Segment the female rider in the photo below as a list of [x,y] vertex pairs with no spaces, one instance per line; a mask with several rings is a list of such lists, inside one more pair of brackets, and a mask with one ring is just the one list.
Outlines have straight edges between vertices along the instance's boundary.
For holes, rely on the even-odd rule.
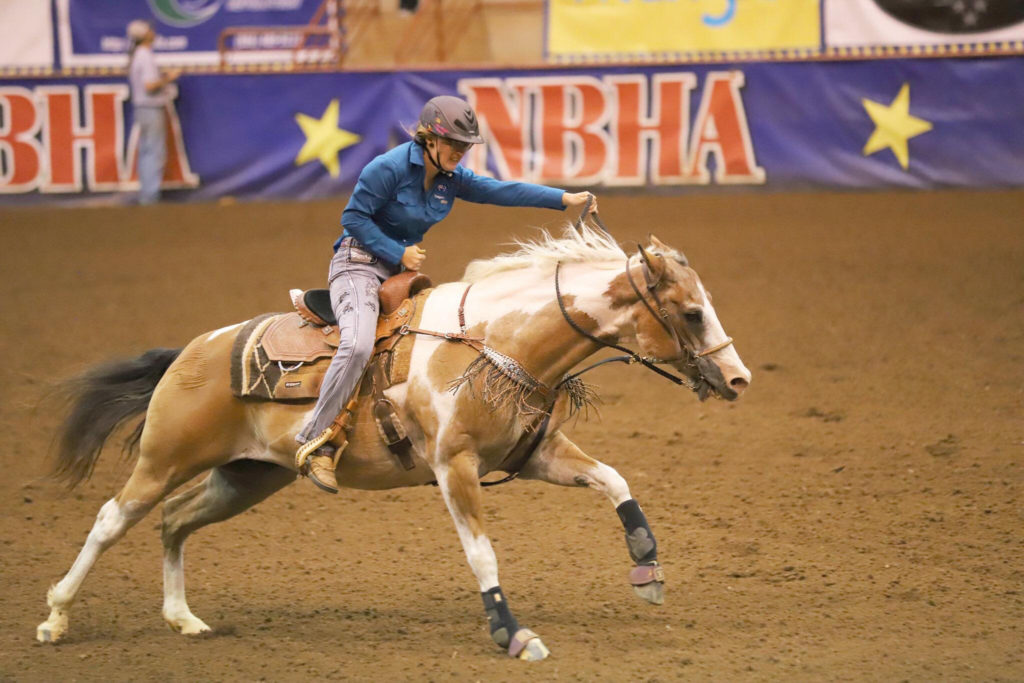
[[417,245],[429,229],[448,215],[456,197],[477,203],[559,209],[583,206],[591,196],[589,192],[570,193],[559,189],[521,182],[505,182],[475,174],[458,164],[471,146],[483,142],[474,110],[463,100],[453,96],[438,96],[425,103],[413,140],[376,157],[363,169],[341,219],[343,233],[334,245],[335,253],[329,269],[330,296],[340,333],[340,344],[324,378],[312,417],[295,439],[302,444],[295,458],[301,472],[329,494],[339,492],[334,470],[339,453],[329,442],[342,430],[353,395],[373,350],[378,310],[378,294],[382,281],[404,269],[420,270],[427,253]]

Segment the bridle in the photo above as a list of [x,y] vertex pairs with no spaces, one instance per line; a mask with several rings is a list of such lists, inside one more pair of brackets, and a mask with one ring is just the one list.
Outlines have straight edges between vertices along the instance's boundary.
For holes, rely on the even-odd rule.
[[[656,311],[633,279],[629,256],[626,260],[625,274],[638,298],[671,337],[679,350],[678,358],[656,359],[646,357],[621,345],[603,340],[584,329],[573,320],[567,309],[561,292],[560,275],[562,262],[556,264],[554,282],[557,303],[565,320],[574,331],[601,346],[619,351],[625,355],[600,360],[575,373],[567,374],[550,389],[534,378],[534,390],[543,397],[543,406],[533,423],[526,428],[511,451],[497,468],[510,473],[499,481],[479,482],[484,487],[499,485],[515,479],[546,435],[557,400],[566,384],[575,380],[585,373],[608,363],[619,362],[638,364],[679,385],[687,386],[703,400],[713,385],[706,377],[701,367],[704,358],[731,345],[733,338],[696,352],[675,329],[667,310],[661,302],[656,292],[664,272],[655,281],[651,275],[648,254],[638,245],[647,293],[657,307]],[[464,291],[458,307],[460,333],[442,333],[402,326],[400,334],[423,334],[469,345],[482,354],[495,353],[483,343],[483,339],[469,336],[466,326],[464,310],[471,283]],[[697,371],[698,381],[693,381],[665,370],[657,365],[684,360]],[[590,214],[593,196],[586,204],[576,224],[576,229],[580,231],[589,216],[607,235],[611,234],[596,213]],[[498,354],[502,359],[513,360]]]
[[[615,349],[625,355],[602,360],[564,378],[554,389],[558,389],[562,384],[604,364],[615,362],[623,362],[627,364],[638,364],[678,385],[683,385],[700,394],[703,400],[709,382],[700,368],[700,360],[731,345],[734,339],[728,338],[719,344],[697,351],[687,342],[672,323],[670,315],[660,300],[656,291],[664,274],[664,269],[656,281],[652,276],[649,264],[650,257],[641,245],[637,245],[644,277],[646,293],[653,300],[657,310],[653,307],[639,287],[633,277],[629,258],[626,259],[625,275],[639,300],[666,332],[678,349],[676,358],[656,359],[642,356],[638,353],[618,344],[603,340],[580,327],[571,317],[563,301],[560,283],[561,262],[557,263],[555,271],[555,289],[558,306],[566,322],[579,334],[603,347]],[[699,380],[693,381],[662,369],[657,365],[684,360],[696,370]],[[587,201],[575,226],[580,232],[588,217],[607,235],[612,235],[596,212],[590,214],[593,198]]]

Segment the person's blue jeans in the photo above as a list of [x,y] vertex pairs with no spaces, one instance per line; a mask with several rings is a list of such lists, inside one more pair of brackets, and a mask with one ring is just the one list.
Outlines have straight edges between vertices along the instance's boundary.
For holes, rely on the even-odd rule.
[[163,177],[166,158],[166,122],[164,109],[160,107],[135,107],[134,112],[136,121],[139,127],[138,156],[138,174],[140,185],[139,204],[152,204],[160,200],[160,188]]
[[400,267],[384,263],[361,248],[350,236],[341,243],[331,263],[329,282],[332,305],[340,334],[339,345],[323,380],[318,400],[310,420],[296,437],[296,441],[304,443],[314,438],[325,430],[341,412],[354,393],[373,352],[379,304],[379,290],[384,280],[400,271]]

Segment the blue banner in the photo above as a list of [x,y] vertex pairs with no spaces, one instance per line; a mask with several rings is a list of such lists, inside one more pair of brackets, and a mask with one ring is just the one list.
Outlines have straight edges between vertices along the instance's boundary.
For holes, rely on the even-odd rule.
[[[244,198],[320,198],[347,192],[368,160],[407,139],[424,101],[437,94],[460,94],[476,107],[487,144],[474,147],[464,162],[478,172],[566,187],[708,188],[734,186],[762,189],[995,187],[1024,185],[1024,135],[1024,57],[963,59],[916,59],[561,69],[278,74],[186,75],[179,81],[179,95],[168,110],[169,156],[164,185],[169,200],[208,200],[225,196]],[[0,201],[9,203],[91,199],[126,202],[137,187],[134,170],[135,140],[126,83],[110,78],[0,80]]]
[[[220,60],[219,48],[223,38],[225,47],[254,52],[262,62],[273,61],[274,52],[288,54],[304,45],[302,30],[310,28],[316,19],[318,26],[333,14],[338,0],[201,0],[103,0],[101,12],[94,3],[57,0],[57,18],[61,63],[63,67],[123,66],[128,48],[125,32],[129,22],[140,18],[151,21],[158,35],[154,50],[168,61],[183,64],[217,64]],[[325,48],[326,35],[313,44]]]

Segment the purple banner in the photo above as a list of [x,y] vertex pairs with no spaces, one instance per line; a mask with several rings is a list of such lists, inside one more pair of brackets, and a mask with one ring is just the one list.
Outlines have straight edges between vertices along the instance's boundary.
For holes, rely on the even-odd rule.
[[[179,81],[179,94],[169,111],[169,156],[165,179],[165,199],[208,200],[225,196],[244,198],[319,198],[347,192],[368,160],[406,139],[424,101],[437,94],[460,94],[476,106],[487,144],[475,147],[464,162],[479,172],[567,187],[709,188],[731,186],[773,190],[809,188],[984,187],[1024,185],[1024,138],[1018,130],[1024,117],[1024,57],[964,59],[914,59],[833,62],[569,69],[218,75],[186,75]],[[0,201],[10,203],[73,200],[128,201],[137,187],[134,170],[135,140],[126,85],[120,79],[0,80]]]

